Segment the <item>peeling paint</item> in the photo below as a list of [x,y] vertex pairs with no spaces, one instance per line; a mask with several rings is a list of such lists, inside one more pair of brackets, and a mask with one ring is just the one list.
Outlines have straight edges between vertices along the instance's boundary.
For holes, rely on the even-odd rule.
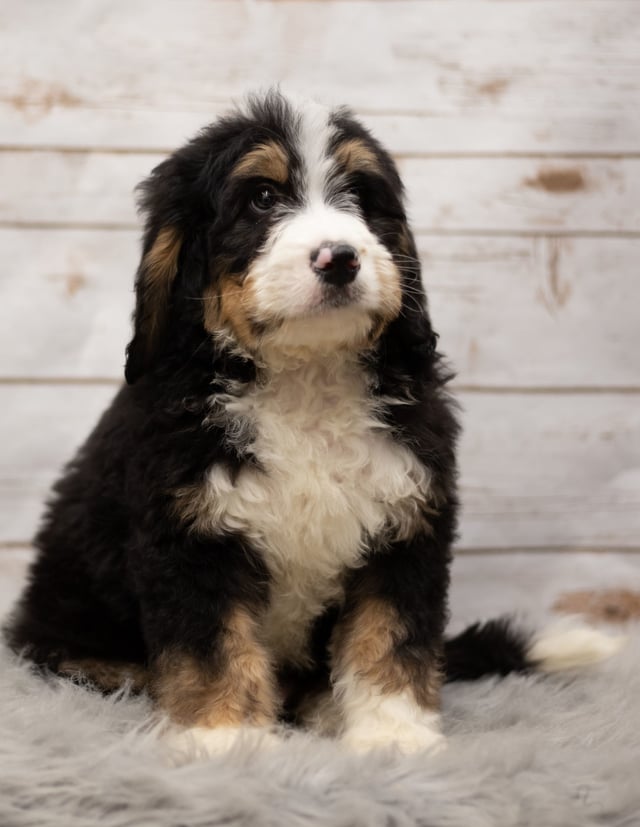
[[483,82],[473,84],[475,91],[479,94],[490,98],[496,100],[501,97],[509,86],[510,82],[507,78],[497,77]]
[[59,84],[47,84],[35,79],[28,78],[23,81],[20,90],[4,99],[18,111],[28,113],[35,111],[45,114],[55,107],[75,107],[84,103],[81,99]]
[[51,281],[59,283],[64,287],[64,292],[69,298],[73,298],[79,291],[87,287],[89,282],[85,275],[79,271],[74,271],[67,274],[53,274],[46,277]]
[[88,283],[86,277],[80,273],[75,273],[69,275],[66,279],[66,289],[67,295],[71,297],[75,296],[77,292],[86,287]]
[[553,607],[555,612],[570,614],[582,614],[594,621],[623,622],[640,617],[640,592],[623,589],[611,589],[599,591],[583,591],[567,592],[560,595]]
[[562,308],[571,296],[571,285],[566,281],[562,284],[559,271],[560,247],[560,242],[556,239],[549,241],[549,257],[548,261],[549,273],[549,285],[551,294],[557,308]]
[[584,175],[581,169],[577,167],[570,168],[543,168],[539,170],[535,178],[527,178],[524,182],[527,187],[543,190],[555,194],[559,194],[570,193],[586,189],[587,185]]

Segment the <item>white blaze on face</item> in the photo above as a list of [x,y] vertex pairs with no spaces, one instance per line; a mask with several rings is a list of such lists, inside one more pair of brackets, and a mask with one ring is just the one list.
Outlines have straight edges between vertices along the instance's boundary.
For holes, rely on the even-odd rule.
[[[330,203],[328,185],[335,173],[335,160],[328,151],[335,132],[329,122],[329,110],[317,105],[306,105],[300,125],[297,149],[302,161],[301,206],[293,209],[276,223],[263,249],[253,262],[247,275],[252,287],[253,303],[257,321],[283,323],[268,338],[270,344],[283,346],[330,347],[361,341],[380,317],[388,318],[398,312],[400,301],[399,274],[389,251],[376,237],[346,198],[344,208],[334,199]],[[312,254],[325,244],[345,244],[354,248],[360,260],[360,269],[354,281],[339,288],[325,284],[311,265]]]

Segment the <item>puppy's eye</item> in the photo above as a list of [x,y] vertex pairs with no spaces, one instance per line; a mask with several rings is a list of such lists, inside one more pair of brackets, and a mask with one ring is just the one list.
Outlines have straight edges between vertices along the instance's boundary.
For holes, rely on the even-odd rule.
[[273,208],[278,202],[278,194],[274,187],[268,184],[260,184],[255,190],[251,199],[251,206],[256,212],[263,213],[267,212]]

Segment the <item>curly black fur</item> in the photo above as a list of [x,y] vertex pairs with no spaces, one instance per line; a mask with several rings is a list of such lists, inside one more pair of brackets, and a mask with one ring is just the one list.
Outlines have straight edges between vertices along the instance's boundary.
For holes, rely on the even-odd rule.
[[[240,532],[203,535],[175,511],[174,491],[201,486],[210,468],[223,465],[234,476],[255,459],[245,443],[227,439],[225,423],[209,416],[216,397],[230,391],[242,395],[262,380],[260,366],[249,353],[212,334],[204,323],[202,298],[207,287],[217,287],[222,271],[244,271],[269,235],[270,223],[247,213],[247,183],[230,181],[229,172],[245,153],[275,136],[289,150],[290,176],[296,178],[296,114],[279,94],[254,100],[247,111],[219,120],[157,167],[140,187],[140,204],[146,218],[141,264],[136,279],[137,305],[125,372],[127,381],[55,487],[35,542],[38,552],[26,591],[7,630],[10,645],[55,671],[63,661],[87,658],[132,662],[151,667],[163,652],[180,649],[217,670],[216,647],[231,608],[242,605],[257,618],[270,601],[270,574],[259,548]],[[430,472],[438,501],[428,515],[430,530],[380,548],[373,537],[365,566],[344,573],[346,605],[327,607],[309,644],[311,663],[305,673],[289,671],[302,682],[330,670],[329,645],[334,626],[353,601],[374,595],[396,608],[407,632],[397,644],[398,659],[436,661],[441,657],[447,609],[450,551],[455,534],[457,508],[455,449],[458,427],[445,387],[448,375],[435,348],[436,339],[426,308],[417,255],[402,203],[402,186],[391,157],[347,111],[340,110],[332,115],[335,143],[359,138],[377,159],[377,172],[355,175],[350,187],[369,228],[391,253],[401,274],[402,310],[359,356],[380,415],[396,441],[408,447]],[[500,625],[468,632],[446,645],[447,677],[476,677],[490,668],[500,672],[523,665],[523,646]],[[181,241],[174,269],[162,286],[149,279],[148,258],[166,227]],[[284,195],[293,207],[299,202],[294,187]],[[288,664],[275,664],[284,674]],[[473,639],[472,657],[466,643]]]

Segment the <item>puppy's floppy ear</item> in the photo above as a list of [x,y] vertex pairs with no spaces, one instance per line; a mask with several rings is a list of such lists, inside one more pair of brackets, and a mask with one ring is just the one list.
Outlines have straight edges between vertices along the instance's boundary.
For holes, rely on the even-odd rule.
[[141,261],[135,279],[136,304],[133,317],[134,335],[126,350],[125,379],[131,385],[152,366],[159,352],[169,316],[172,288],[178,272],[180,253],[183,240],[181,226],[183,218],[176,203],[180,190],[177,163],[174,155],[154,169],[150,177],[138,187],[140,209],[147,214]]

